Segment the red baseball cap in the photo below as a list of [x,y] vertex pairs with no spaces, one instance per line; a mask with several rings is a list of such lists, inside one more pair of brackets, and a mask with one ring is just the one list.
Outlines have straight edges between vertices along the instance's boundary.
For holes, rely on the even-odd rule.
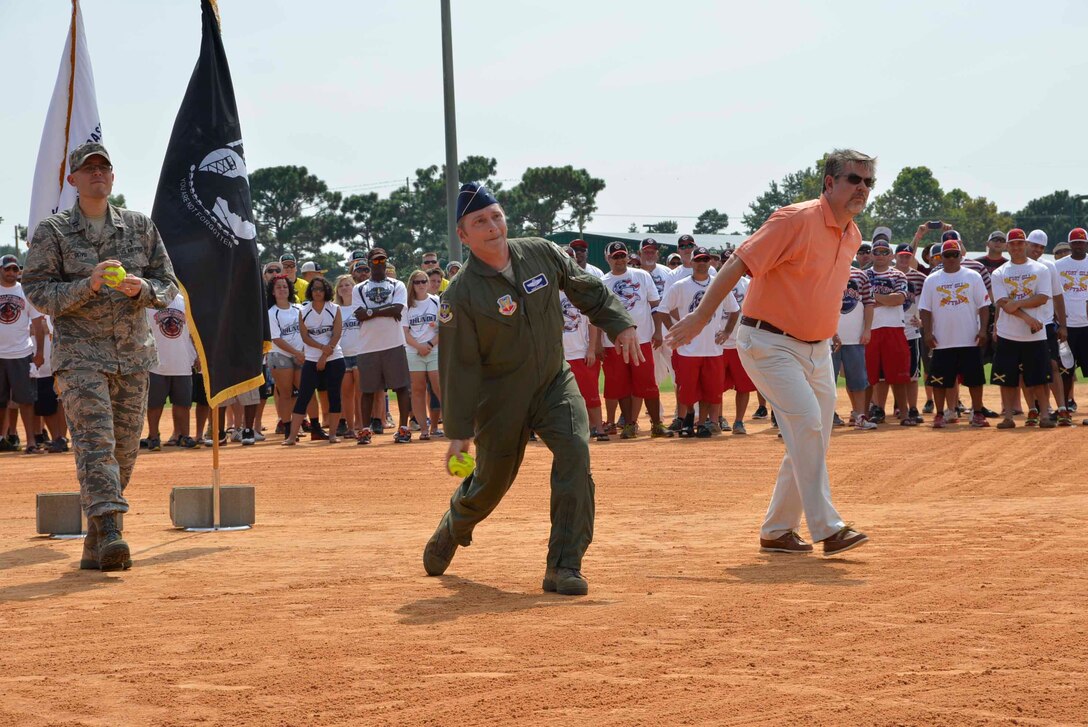
[[1083,228],[1078,227],[1073,229],[1069,232],[1068,239],[1069,242],[1078,241],[1088,241],[1088,232]]
[[941,253],[952,251],[959,253],[961,252],[960,246],[958,241],[954,240],[949,240],[942,243],[941,249]]
[[1020,228],[1013,228],[1007,233],[1007,242],[1018,241],[1026,242],[1027,236],[1025,232]]
[[580,238],[578,238],[571,241],[568,245],[573,249],[588,249],[588,245],[586,241]]

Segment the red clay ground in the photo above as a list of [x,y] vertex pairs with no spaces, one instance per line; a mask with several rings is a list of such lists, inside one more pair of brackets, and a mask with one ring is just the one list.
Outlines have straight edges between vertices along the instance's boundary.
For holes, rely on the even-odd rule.
[[257,484],[258,524],[252,531],[192,534],[170,528],[168,490],[209,481],[210,451],[141,454],[125,523],[136,566],[121,575],[78,571],[79,543],[34,536],[34,492],[74,488],[71,456],[0,455],[0,724],[20,725],[594,725],[1076,724],[1088,716],[1086,569],[1088,495],[1080,462],[1088,448],[1088,430],[900,429],[834,433],[831,468],[836,503],[873,541],[845,558],[762,556],[757,549],[758,528],[781,453],[781,442],[761,423],[744,439],[612,442],[593,446],[597,499],[596,539],[584,564],[592,593],[580,599],[542,593],[550,458],[543,445],[531,445],[520,478],[469,549],[461,549],[445,578],[424,577],[420,556],[456,482],[442,472],[443,441],[394,446],[388,437],[368,449],[307,443],[288,451],[272,443],[223,451],[224,482]]

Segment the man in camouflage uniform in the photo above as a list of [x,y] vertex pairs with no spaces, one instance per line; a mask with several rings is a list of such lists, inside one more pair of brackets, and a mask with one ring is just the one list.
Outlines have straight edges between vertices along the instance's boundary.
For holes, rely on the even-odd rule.
[[588,410],[562,353],[563,316],[559,300],[559,290],[595,325],[611,337],[626,362],[630,356],[642,360],[633,320],[616,297],[595,277],[579,268],[557,245],[539,238],[507,240],[504,211],[489,191],[475,182],[462,186],[457,205],[458,235],[473,255],[443,294],[438,316],[440,325],[439,368],[442,379],[444,428],[449,441],[446,459],[467,452],[473,435],[477,446],[477,467],[454,492],[448,509],[424,551],[424,568],[429,575],[441,575],[448,567],[458,546],[469,546],[474,527],[494,510],[516,477],[532,429],[554,453],[551,474],[551,530],[543,590],[568,595],[584,595],[589,585],[580,573],[582,558],[591,540],[594,516],[594,484],[590,473]]
[[[55,329],[52,359],[56,382],[70,427],[83,508],[89,521],[80,568],[112,570],[131,567],[130,550],[118,529],[114,515],[129,510],[123,491],[129,482],[136,459],[147,401],[148,371],[158,360],[144,308],[165,308],[178,292],[177,281],[158,230],[147,216],[108,204],[114,178],[108,152],[100,143],[86,143],[70,153],[68,182],[80,193],[76,206],[44,219],[34,232],[23,276],[25,293],[38,310],[53,317]],[[106,285],[106,267],[122,265],[127,274],[114,289]]]

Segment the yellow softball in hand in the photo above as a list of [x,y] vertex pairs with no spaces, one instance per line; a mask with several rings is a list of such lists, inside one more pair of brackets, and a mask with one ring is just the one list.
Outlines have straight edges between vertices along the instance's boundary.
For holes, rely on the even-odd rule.
[[103,279],[106,285],[112,288],[117,288],[125,278],[127,274],[126,270],[121,266],[109,266],[104,269],[104,274]]
[[466,477],[473,473],[475,466],[475,461],[472,455],[468,453],[462,453],[449,459],[448,464],[448,470],[454,476],[462,478]]

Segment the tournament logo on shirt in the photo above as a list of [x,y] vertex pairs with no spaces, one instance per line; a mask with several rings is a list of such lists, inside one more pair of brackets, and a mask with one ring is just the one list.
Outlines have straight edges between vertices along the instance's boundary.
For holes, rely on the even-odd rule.
[[580,310],[568,299],[564,297],[562,301],[563,327],[563,333],[570,333],[578,330],[580,324],[581,314]]
[[25,306],[25,302],[22,297],[8,294],[9,295],[0,295],[0,323],[7,324],[12,324],[18,321]]
[[622,278],[611,282],[611,288],[615,295],[620,299],[626,310],[631,311],[642,298],[640,293],[641,283],[637,282],[630,278]]
[[693,295],[691,302],[688,307],[688,313],[694,312],[703,298],[705,293],[705,290],[699,290]]
[[384,305],[392,296],[391,286],[377,284],[367,289],[364,295],[365,299],[378,306]]
[[176,339],[182,334],[186,321],[185,313],[180,310],[171,308],[167,308],[153,313],[154,320],[163,336],[170,339]]
[[845,287],[840,313],[845,314],[850,313],[861,301],[861,291],[856,280],[852,276]]
[[1009,290],[1010,298],[1017,300],[1022,300],[1032,297],[1035,293],[1035,288],[1034,284],[1037,279],[1037,275],[1028,275],[1012,277],[1006,277],[1005,282]]
[[970,287],[970,283],[958,283],[954,284],[937,285],[936,290],[941,297],[939,301],[939,307],[956,306],[969,303],[970,299],[965,293]]
[[1079,293],[1088,292],[1088,273],[1084,273],[1077,271],[1063,271],[1059,273],[1063,281],[1063,291],[1067,293],[1072,292],[1077,292]]

